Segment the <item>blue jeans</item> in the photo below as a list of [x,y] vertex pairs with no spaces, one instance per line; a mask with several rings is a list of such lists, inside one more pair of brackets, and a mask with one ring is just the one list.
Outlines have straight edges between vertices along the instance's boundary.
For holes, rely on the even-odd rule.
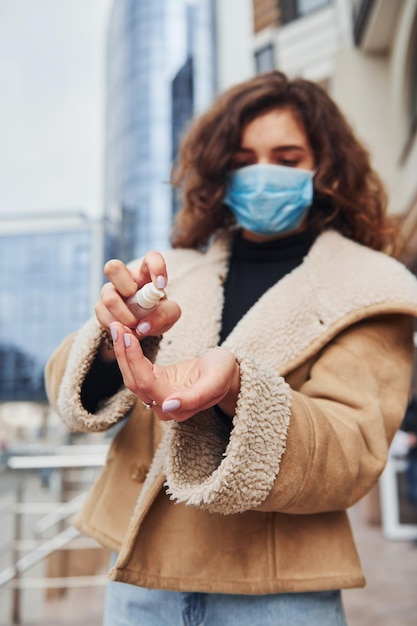
[[125,583],[109,582],[107,590],[103,626],[347,626],[342,605],[340,591],[331,591],[308,593],[290,593],[267,595],[247,595],[188,593],[146,589]]

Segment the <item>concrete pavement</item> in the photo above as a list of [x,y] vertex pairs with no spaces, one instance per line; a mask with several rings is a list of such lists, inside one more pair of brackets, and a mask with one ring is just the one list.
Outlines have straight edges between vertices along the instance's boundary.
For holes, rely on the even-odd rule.
[[380,526],[372,525],[364,521],[360,506],[351,510],[351,521],[367,582],[365,589],[346,590],[343,594],[345,609],[347,614],[349,626],[417,626],[417,548],[411,541],[397,540],[388,540],[384,538]]

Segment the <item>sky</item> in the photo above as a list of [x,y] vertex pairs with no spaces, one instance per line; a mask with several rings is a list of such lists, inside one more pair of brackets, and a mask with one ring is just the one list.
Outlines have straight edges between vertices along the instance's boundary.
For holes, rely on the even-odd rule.
[[0,215],[15,215],[40,211],[77,210],[94,217],[101,216],[103,199],[105,89],[105,62],[108,19],[113,0],[0,0]]

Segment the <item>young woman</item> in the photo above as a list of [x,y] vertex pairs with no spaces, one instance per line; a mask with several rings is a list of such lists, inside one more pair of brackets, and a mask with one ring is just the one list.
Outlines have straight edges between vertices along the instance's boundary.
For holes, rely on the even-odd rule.
[[[118,554],[111,572],[104,623],[111,626],[184,624],[273,626],[346,624],[339,590],[365,584],[346,511],[369,491],[383,470],[390,442],[400,425],[408,397],[413,358],[413,318],[417,313],[417,283],[407,269],[385,253],[394,242],[395,228],[385,215],[385,195],[368,157],[333,100],[318,86],[306,80],[288,80],[281,72],[271,72],[229,89],[191,128],[183,143],[173,181],[183,190],[183,206],[174,225],[171,251],[147,253],[144,258],[127,266],[114,259],[105,265],[108,281],[96,306],[96,317],[59,347],[46,368],[49,399],[71,430],[104,430],[121,420],[126,420],[111,446],[106,464],[76,520],[77,527]],[[138,323],[124,301],[149,280],[167,294],[156,309]]]

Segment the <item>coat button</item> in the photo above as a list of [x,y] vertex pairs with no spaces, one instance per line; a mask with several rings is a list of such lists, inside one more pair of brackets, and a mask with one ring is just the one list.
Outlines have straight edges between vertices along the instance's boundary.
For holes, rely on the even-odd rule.
[[145,479],[148,469],[145,465],[132,464],[129,469],[130,469],[130,476],[131,480],[132,480],[139,483],[143,483]]

